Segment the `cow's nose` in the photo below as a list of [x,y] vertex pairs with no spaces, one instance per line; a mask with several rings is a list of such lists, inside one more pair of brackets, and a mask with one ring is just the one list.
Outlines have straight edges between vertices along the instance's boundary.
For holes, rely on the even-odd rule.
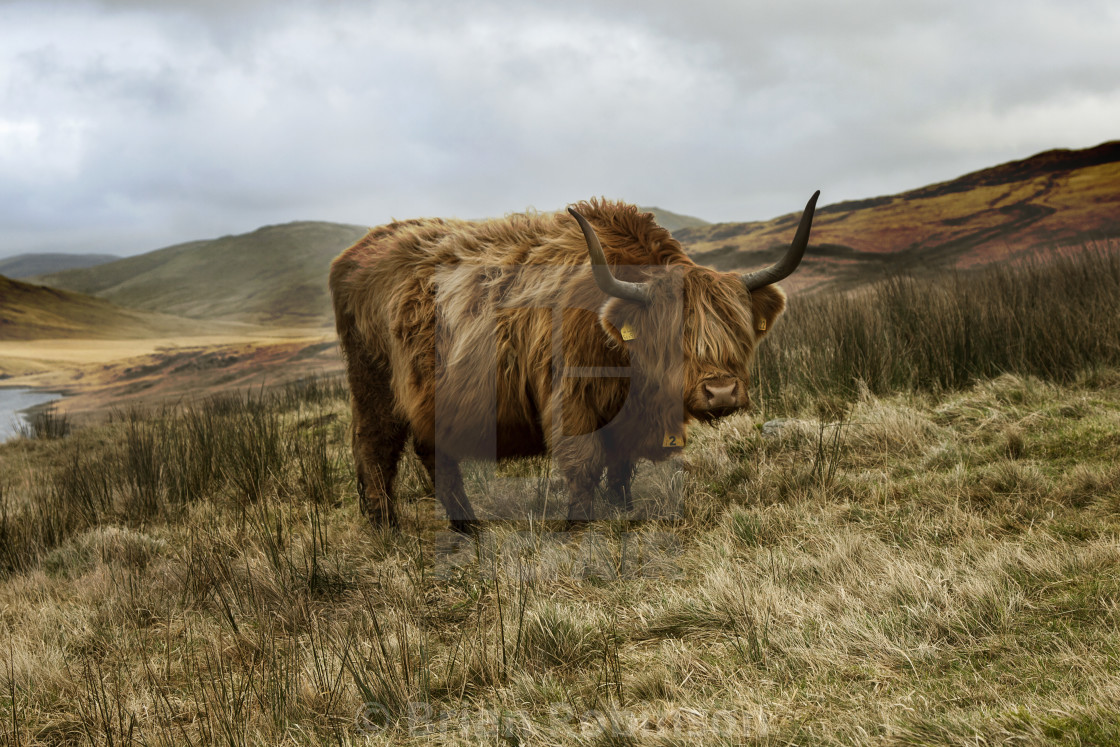
[[705,384],[703,388],[708,400],[707,405],[713,409],[717,408],[734,407],[737,403],[736,395],[737,385],[736,381],[724,386],[715,386],[711,384]]

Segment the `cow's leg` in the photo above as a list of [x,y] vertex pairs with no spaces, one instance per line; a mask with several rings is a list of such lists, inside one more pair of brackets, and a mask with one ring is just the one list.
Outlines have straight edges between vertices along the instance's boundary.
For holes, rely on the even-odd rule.
[[[568,379],[569,386],[553,392],[549,408],[542,415],[542,426],[554,462],[565,477],[569,494],[568,524],[572,527],[582,525],[594,518],[593,506],[595,494],[606,466],[608,450],[601,433],[590,432],[595,429],[585,422],[589,409],[575,391],[571,391],[572,379]],[[556,414],[564,411],[565,415],[560,424],[555,420]]]
[[396,476],[398,461],[407,438],[407,427],[401,423],[379,422],[360,416],[355,411],[355,424],[352,443],[356,466],[359,498],[361,510],[374,525],[397,525],[397,520],[393,492],[393,482]]
[[608,460],[607,473],[607,485],[608,495],[612,503],[628,511],[632,509],[631,485],[635,469],[635,462],[630,458],[616,457]]
[[462,475],[457,461],[427,445],[414,441],[414,448],[429,474],[433,483],[436,496],[448,515],[451,527],[455,531],[465,534],[477,531],[478,523],[473,509],[464,489]]
[[594,518],[593,504],[595,493],[605,467],[605,456],[598,437],[585,435],[563,438],[554,450],[554,457],[566,480],[569,493],[569,506],[568,521],[570,525],[580,525]]
[[393,495],[393,483],[402,451],[407,441],[408,426],[395,415],[388,368],[362,355],[355,355],[351,349],[348,359],[348,374],[351,391],[352,411],[352,449],[356,468],[360,508],[374,525],[395,525],[397,521]]

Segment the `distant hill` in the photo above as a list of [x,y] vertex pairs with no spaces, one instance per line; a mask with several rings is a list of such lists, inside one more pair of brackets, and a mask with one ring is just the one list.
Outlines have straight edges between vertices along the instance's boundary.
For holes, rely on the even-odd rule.
[[[1054,150],[897,195],[827,205],[818,209],[810,245],[802,268],[783,284],[793,288],[851,284],[882,275],[884,268],[921,272],[960,268],[1030,256],[1060,248],[1120,237],[1120,142],[1111,142],[1086,150]],[[764,222],[712,224],[673,232],[697,261],[725,270],[754,268],[772,261],[792,238],[799,212]]]
[[367,227],[320,222],[296,222],[260,228],[250,233],[177,245],[90,268],[40,276],[35,280],[56,287],[94,295],[122,306],[202,319],[222,319],[271,324],[322,324],[331,315],[326,273],[333,258],[367,232]]
[[84,269],[120,259],[119,256],[107,254],[30,253],[18,255],[0,260],[0,275],[15,279],[23,279],[73,269]]
[[711,225],[709,222],[702,219],[687,215],[680,214],[657,207],[650,207],[640,206],[639,210],[653,213],[657,223],[671,232],[675,232],[684,228],[700,228]]
[[203,331],[203,325],[197,321],[184,319],[119,307],[105,300],[77,293],[32,284],[0,276],[0,341],[57,338],[127,339],[167,335],[196,334]]

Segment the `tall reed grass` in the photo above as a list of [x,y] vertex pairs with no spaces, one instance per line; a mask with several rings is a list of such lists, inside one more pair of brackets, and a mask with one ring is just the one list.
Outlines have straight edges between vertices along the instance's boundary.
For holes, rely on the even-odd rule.
[[820,394],[850,397],[863,387],[877,394],[916,389],[934,391],[956,389],[1006,373],[1035,376],[1065,382],[1087,368],[1120,365],[1120,246],[1097,245],[1071,255],[1013,265],[999,264],[934,278],[895,276],[864,290],[792,300],[786,316],[758,351],[755,393],[766,410],[777,411]]
[[119,430],[119,437],[96,446],[80,440],[62,442],[57,467],[34,486],[34,500],[17,505],[6,500],[0,488],[0,574],[32,568],[44,554],[74,535],[102,524],[121,523],[138,526],[156,519],[175,520],[183,505],[229,493],[248,507],[282,491],[301,492],[316,506],[335,501],[342,463],[327,445],[328,433],[324,427],[282,426],[281,415],[341,397],[344,389],[340,383],[315,379],[266,390],[227,393],[177,407],[151,411],[135,408],[113,412],[107,428]]
[[72,426],[69,416],[62,412],[58,411],[53,403],[33,411],[19,428],[19,434],[25,438],[50,439],[58,439],[66,437],[71,432]]

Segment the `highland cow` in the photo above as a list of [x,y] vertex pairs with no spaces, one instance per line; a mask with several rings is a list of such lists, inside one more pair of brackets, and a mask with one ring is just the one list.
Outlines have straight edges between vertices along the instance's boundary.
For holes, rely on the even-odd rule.
[[409,435],[435,486],[436,494],[456,531],[470,531],[477,522],[464,488],[458,462],[465,459],[497,460],[549,453],[565,477],[569,494],[568,521],[583,522],[593,518],[593,498],[605,470],[609,493],[628,506],[635,464],[641,459],[660,461],[681,451],[689,421],[712,421],[748,406],[749,367],[755,348],[785,309],[785,293],[775,284],[796,269],[807,245],[818,192],[806,206],[792,244],[778,264],[748,275],[723,273],[695,264],[669,232],[633,205],[605,200],[582,202],[565,212],[518,215],[480,222],[434,219],[398,221],[375,228],[332,262],[330,288],[352,396],[352,442],[361,508],[375,524],[396,523],[392,484]]

